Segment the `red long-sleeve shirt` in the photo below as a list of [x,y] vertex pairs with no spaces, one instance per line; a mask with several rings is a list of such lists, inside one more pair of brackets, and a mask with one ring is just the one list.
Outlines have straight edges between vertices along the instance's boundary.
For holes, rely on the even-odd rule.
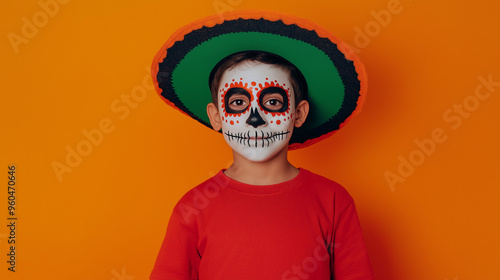
[[263,280],[267,279],[298,280],[308,279],[315,280],[374,280],[373,273],[367,255],[354,203],[351,197],[344,188],[335,182],[301,168],[299,174],[291,180],[277,184],[260,186],[244,184],[227,177],[222,170],[213,177],[187,192],[175,206],[168,225],[167,232],[150,278],[152,280],[183,280],[187,279],[214,280]]

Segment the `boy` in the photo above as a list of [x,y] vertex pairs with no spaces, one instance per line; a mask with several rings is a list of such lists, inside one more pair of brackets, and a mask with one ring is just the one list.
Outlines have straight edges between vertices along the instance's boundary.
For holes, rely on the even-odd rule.
[[[301,168],[296,168],[287,160],[287,152],[291,145],[308,145],[324,135],[304,140],[303,128],[310,111],[308,97],[309,79],[293,63],[277,54],[263,50],[245,50],[235,52],[223,58],[210,70],[209,83],[212,100],[206,107],[209,123],[214,130],[221,131],[233,152],[233,164],[226,170],[222,170],[213,177],[194,188],[183,196],[174,209],[168,225],[167,232],[150,279],[334,279],[338,280],[373,279],[373,274],[369,263],[353,201],[343,187],[332,181]],[[197,119],[194,109],[180,101],[180,90],[183,86],[175,82],[183,72],[157,70],[158,88],[168,103]],[[174,54],[174,58],[167,57],[161,62],[172,67],[171,61],[176,59],[176,47],[167,42],[168,51]],[[258,23],[247,18],[244,27],[254,23],[258,31],[262,30]],[[316,134],[318,129],[308,129],[304,135]],[[218,29],[216,35],[204,42],[212,42],[220,36]],[[169,97],[168,92],[175,92],[176,98]],[[189,36],[183,36],[184,42],[190,42]],[[178,64],[190,58],[186,54]],[[174,69],[182,69],[182,65],[174,65]],[[208,32],[200,28],[203,35]],[[224,34],[235,34],[232,30]],[[189,53],[198,51],[190,48]],[[328,125],[322,124],[321,129]]]

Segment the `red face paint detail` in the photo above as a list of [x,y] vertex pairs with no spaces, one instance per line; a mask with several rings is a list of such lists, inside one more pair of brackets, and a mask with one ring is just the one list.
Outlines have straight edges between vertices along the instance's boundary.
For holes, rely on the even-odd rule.
[[232,125],[234,125],[234,121],[231,120],[230,123]]
[[239,123],[239,121],[236,122]]
[[[261,111],[263,111],[266,115],[269,113],[273,116],[271,117],[281,116],[285,117],[290,113],[290,88],[284,88],[285,84],[280,85],[277,80],[269,82],[265,82],[263,86],[260,82],[258,85],[260,89],[251,87],[249,87],[248,83],[243,83],[240,77],[240,81],[236,82],[232,79],[233,82],[229,84],[225,83],[226,89],[220,89],[223,91],[222,95],[222,99],[230,88],[237,87],[243,88],[247,90],[250,94],[251,99],[250,102],[251,104],[255,98],[253,92],[254,88],[257,92],[258,90],[256,98],[260,100],[260,95],[262,90],[268,87],[279,87],[283,89],[286,93],[288,98],[288,111],[280,113],[274,112],[269,112],[263,109],[260,105],[260,102],[257,103]],[[225,111],[225,106],[223,98],[222,100],[222,107],[225,114],[226,118],[230,116],[235,117],[240,117],[251,109],[251,105],[249,105],[246,111],[242,113],[236,114],[230,114]],[[254,87],[258,84],[253,80],[250,84]],[[281,124],[281,120],[277,120],[275,124]],[[293,117],[293,113],[287,118]],[[232,126],[235,121],[231,121]],[[270,80],[267,77],[266,80]],[[228,122],[227,118],[225,122]],[[286,118],[285,119],[282,121],[286,121]],[[239,121],[236,122],[239,123]]]
[[[229,84],[229,88],[227,88],[221,96],[223,98],[221,103],[222,105],[223,111],[225,114],[227,118],[228,114],[229,116],[236,116],[236,114],[229,114],[225,111],[225,104],[224,97],[227,92],[230,88],[236,87],[243,88],[249,92],[251,98],[250,103],[254,100],[253,91],[253,89],[248,87],[248,83],[238,82],[234,82],[234,78],[232,83]],[[250,109],[251,107],[250,104],[245,112],[248,112]],[[241,117],[241,113],[237,115]]]
[[222,117],[222,120],[224,120],[224,117]]
[[[257,102],[257,104],[259,107],[260,111],[264,111],[267,115],[267,111],[266,111],[261,107],[260,102]],[[260,100],[261,91],[260,89],[257,93],[257,100]],[[260,83],[259,85],[261,85]]]
[[[287,105],[288,110],[286,112],[278,113],[272,113],[272,115],[273,117],[277,115],[280,116],[286,116],[286,114],[288,114],[290,110],[290,96],[289,91],[282,86],[276,81],[276,83],[273,81],[269,83],[267,82],[266,81],[263,87],[263,85],[259,83],[260,90],[257,93],[257,97],[258,101],[260,99],[260,95],[262,90],[268,87],[279,87],[283,89],[287,94],[288,100],[288,107]],[[258,105],[261,111],[264,111],[267,115],[267,111],[265,110],[260,106],[260,102],[258,102]],[[268,80],[268,78],[265,79]]]

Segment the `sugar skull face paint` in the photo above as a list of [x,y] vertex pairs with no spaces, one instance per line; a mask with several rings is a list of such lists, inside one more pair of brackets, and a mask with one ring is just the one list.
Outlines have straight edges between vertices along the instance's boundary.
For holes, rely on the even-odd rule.
[[222,122],[222,132],[226,141],[232,149],[249,160],[259,162],[268,160],[275,155],[287,145],[293,132],[295,106],[293,90],[288,73],[275,66],[256,62],[246,62],[224,72],[219,88],[219,97],[218,104]]

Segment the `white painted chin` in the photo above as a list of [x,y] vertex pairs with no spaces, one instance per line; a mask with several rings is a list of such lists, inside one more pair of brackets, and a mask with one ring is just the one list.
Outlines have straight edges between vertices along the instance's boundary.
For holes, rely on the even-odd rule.
[[232,133],[228,131],[223,132],[225,140],[233,150],[245,158],[254,162],[261,162],[266,161],[273,157],[287,145],[292,132],[291,131],[273,132],[253,131],[249,131],[242,133]]
[[228,143],[232,149],[242,156],[250,161],[255,162],[263,162],[268,160],[275,156],[281,149],[286,146],[287,142],[279,143],[275,143],[268,147],[263,148],[259,147],[258,148],[239,145],[234,143]]

